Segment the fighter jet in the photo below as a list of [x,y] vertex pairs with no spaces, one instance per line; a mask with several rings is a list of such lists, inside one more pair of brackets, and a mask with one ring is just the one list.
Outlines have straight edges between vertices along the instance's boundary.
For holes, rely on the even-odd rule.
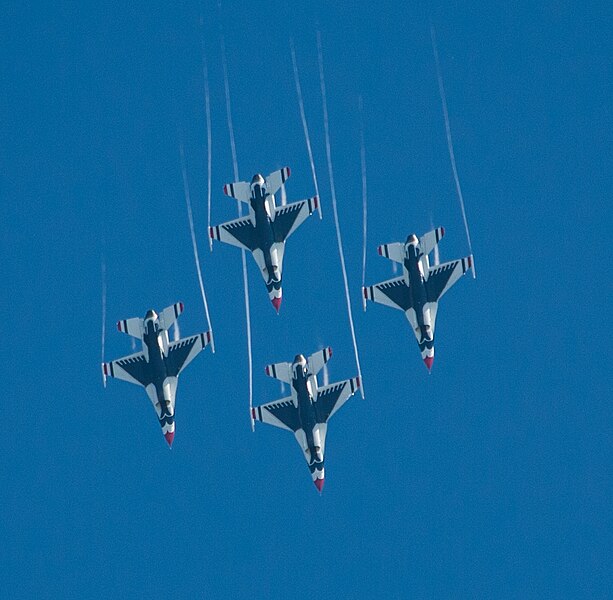
[[271,301],[278,314],[282,298],[282,265],[286,241],[290,236],[319,206],[319,200],[317,196],[304,200],[276,207],[274,195],[290,176],[289,166],[272,173],[265,178],[260,173],[253,176],[251,183],[235,182],[224,186],[224,194],[249,205],[249,215],[209,228],[209,234],[211,238],[242,248],[251,252],[262,274]]
[[361,386],[360,377],[348,379],[318,389],[317,375],[332,355],[332,348],[326,348],[306,358],[301,353],[295,357],[293,363],[285,362],[268,365],[265,369],[266,374],[291,386],[291,396],[250,409],[252,419],[273,425],[293,432],[307,462],[314,483],[321,494],[324,483],[324,454],[328,420],[355,392]]
[[444,228],[440,227],[425,234],[420,239],[414,234],[409,235],[405,243],[396,243],[386,244],[378,247],[378,254],[403,265],[403,275],[371,286],[362,288],[365,308],[366,299],[402,310],[407,318],[414,332],[424,363],[430,372],[434,358],[434,333],[439,300],[458,280],[472,266],[474,275],[473,255],[446,263],[430,266],[428,255],[432,252],[445,233]]
[[211,330],[169,343],[168,330],[183,311],[184,304],[180,302],[164,309],[159,315],[153,310],[149,310],[143,319],[137,317],[123,320],[117,323],[118,330],[142,340],[142,351],[107,363],[102,363],[102,370],[105,383],[108,376],[124,380],[144,387],[156,411],[163,434],[169,446],[172,447],[175,431],[175,404],[178,376],[187,365],[211,342],[212,336]]

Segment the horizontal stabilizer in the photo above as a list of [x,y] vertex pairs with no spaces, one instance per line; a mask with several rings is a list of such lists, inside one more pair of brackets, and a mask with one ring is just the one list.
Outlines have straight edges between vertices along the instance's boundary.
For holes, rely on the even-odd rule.
[[225,184],[223,188],[224,194],[237,200],[248,203],[250,202],[251,194],[251,185],[247,182],[233,182],[235,183]]
[[377,248],[378,254],[395,262],[402,263],[404,262],[405,254],[405,248],[404,244],[397,242],[399,243],[393,243],[381,245]]
[[332,355],[332,348],[328,347],[318,352],[315,353],[308,358],[308,363],[310,372],[314,375],[318,374],[326,363],[328,362]]
[[142,340],[143,332],[143,319],[136,317],[134,318],[125,319],[117,322],[117,327],[119,331]]
[[281,169],[276,171],[275,171],[266,177],[266,192],[271,195],[275,194],[291,175],[291,171],[289,167],[285,167]]
[[424,255],[430,254],[445,234],[445,231],[443,227],[439,227],[425,234],[419,239],[419,243],[421,251]]
[[287,384],[291,384],[292,376],[292,372],[291,374],[292,367],[291,363],[287,362],[280,362],[265,366],[265,372],[268,376],[279,380]]
[[169,330],[170,328],[182,313],[184,309],[184,306],[182,302],[178,302],[164,309],[159,316],[160,327],[165,330]]

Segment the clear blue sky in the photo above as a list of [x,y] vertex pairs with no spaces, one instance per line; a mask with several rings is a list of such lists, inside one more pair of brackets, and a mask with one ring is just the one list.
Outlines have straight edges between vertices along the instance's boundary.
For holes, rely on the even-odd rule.
[[[4,424],[1,439],[0,596],[9,598],[537,598],[603,598],[611,596],[611,283],[612,11],[569,2],[508,4],[438,2],[427,7],[398,2],[340,3],[316,1],[300,3],[147,3],[148,9],[57,2],[54,8],[3,6],[1,17],[0,230],[3,316]],[[332,345],[331,378],[355,375],[326,171],[315,34],[322,31],[337,192],[367,398],[354,397],[330,422],[324,494],[319,497],[291,434],[266,426],[249,431],[245,331],[239,251],[219,244],[211,255],[206,245],[206,150],[201,49],[203,35],[210,65],[213,136],[213,222],[234,218],[236,206],[220,192],[232,177],[219,44],[219,27],[225,32],[240,178],[290,165],[293,174],[286,188],[291,201],[314,194],[292,76],[288,37],[295,40],[321,190],[324,220],[309,219],[287,245],[282,313],[278,318],[250,261],[256,403],[275,400],[282,390],[262,373],[264,365]],[[399,312],[374,305],[361,312],[361,196],[358,97],[363,96],[369,194],[368,283],[391,277],[390,263],[376,255],[376,246],[440,224],[448,231],[440,250],[445,261],[468,253],[450,167],[429,34],[431,21],[436,28],[458,166],[471,226],[478,279],[465,278],[443,299],[437,325],[437,357],[429,377],[407,324]],[[100,385],[101,255],[106,259],[108,281],[106,360],[130,353],[130,339],[114,330],[114,321],[182,300],[187,307],[180,323],[184,336],[205,329],[183,195],[179,157],[179,142],[184,141],[204,272],[217,342],[217,354],[204,353],[184,372],[178,389],[176,442],[169,452],[144,392],[119,380]]]

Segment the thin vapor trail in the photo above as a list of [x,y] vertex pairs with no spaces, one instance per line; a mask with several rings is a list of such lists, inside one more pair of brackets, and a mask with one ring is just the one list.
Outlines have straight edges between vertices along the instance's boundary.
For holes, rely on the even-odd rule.
[[[211,332],[211,349],[214,354],[215,346],[214,338],[206,296],[204,286],[199,258],[197,243],[195,232],[188,180],[183,145],[181,142],[180,147],[180,154],[182,175],[185,199],[186,203],[195,262],[196,266],[200,289],[209,331]],[[175,329],[175,333],[179,330]]]
[[173,325],[173,340],[174,342],[179,341],[181,336],[180,331],[178,320],[176,320]]
[[[457,193],[462,213],[470,253],[473,254],[472,246],[467,219],[464,202],[457,170],[450,128],[450,123],[444,86],[437,47],[435,30],[432,26],[430,28],[432,45],[436,66],[438,85],[443,111],[448,149]],[[473,260],[473,277],[476,276]]]
[[[106,322],[107,289],[106,278],[106,265],[104,256],[101,257],[101,270],[102,292],[102,317],[101,340],[101,363],[104,363],[105,355]],[[105,388],[106,386],[106,377],[103,373],[103,382]]]
[[[253,370],[252,347],[251,325],[250,318],[250,304],[248,282],[248,276],[245,249],[241,249],[244,291],[246,323],[247,331],[248,364],[249,382],[249,404],[251,424],[252,430],[254,430],[254,421],[252,416],[253,396]],[[226,53],[224,36],[220,32],[220,40],[226,105],[227,121],[229,133],[232,156],[234,175],[234,181],[239,181],[239,173],[231,109],[231,105]],[[242,203],[237,201],[239,218],[242,215]]]
[[[315,190],[315,194],[319,197],[319,193],[318,183],[308,127],[304,108],[304,104],[300,81],[293,39],[290,38],[290,46],[294,75],[295,85],[298,99],[301,118],[312,174]],[[321,198],[319,198],[318,209],[320,218],[322,219]]]
[[366,164],[365,151],[364,134],[363,111],[363,104],[361,96],[359,100],[360,128],[360,158],[361,166],[362,188],[363,220],[363,244],[362,267],[362,287],[365,287],[366,262],[367,248],[367,187]]
[[362,383],[360,389],[362,397],[364,398],[364,390],[357,343],[351,307],[351,303],[341,235],[337,207],[331,153],[327,104],[323,64],[323,53],[321,41],[321,35],[318,30],[317,37],[318,58],[324,120],[324,126],[326,146],[326,152],[332,204],[337,236],[338,247],[342,270],[345,289],[345,293],[349,320],[353,343],[358,374]]
[[[207,233],[211,225],[211,208],[212,186],[212,133],[209,84],[208,66],[203,39],[202,44],[203,74],[204,84],[205,115],[207,134],[207,221]],[[208,236],[210,251],[212,251],[212,238]]]

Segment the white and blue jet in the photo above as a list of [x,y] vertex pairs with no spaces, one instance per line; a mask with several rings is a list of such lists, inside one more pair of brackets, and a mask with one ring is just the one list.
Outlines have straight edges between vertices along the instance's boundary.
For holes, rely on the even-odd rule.
[[183,303],[179,302],[164,309],[159,315],[153,310],[149,310],[143,319],[137,317],[123,320],[117,323],[118,330],[142,341],[142,351],[110,362],[101,363],[105,385],[107,376],[123,380],[144,387],[156,411],[161,428],[168,445],[172,446],[175,433],[175,408],[176,392],[179,374],[211,341],[212,333],[208,331],[172,342],[169,341],[168,330],[175,322],[184,309]]
[[431,266],[428,255],[433,251],[444,235],[444,228],[440,227],[425,234],[420,239],[414,234],[409,235],[405,243],[396,243],[386,244],[378,247],[379,255],[401,264],[403,269],[401,276],[370,286],[362,288],[364,299],[389,306],[403,311],[414,333],[424,362],[430,372],[434,358],[434,333],[439,300],[472,266],[474,275],[473,255],[445,263]]
[[293,432],[306,460],[314,483],[321,494],[324,483],[324,454],[328,421],[355,392],[361,385],[359,376],[319,388],[316,376],[333,354],[331,348],[326,348],[306,358],[302,354],[297,355],[292,363],[286,362],[277,363],[266,366],[265,371],[268,376],[275,378],[291,386],[291,396],[250,409],[252,419],[266,423]]
[[290,176],[289,166],[272,173],[265,178],[260,174],[256,174],[249,183],[243,181],[224,185],[224,194],[249,205],[249,215],[209,228],[210,238],[247,250],[251,252],[265,282],[269,297],[277,313],[282,300],[282,273],[285,244],[287,240],[315,209],[320,209],[318,196],[277,207],[274,195]]

